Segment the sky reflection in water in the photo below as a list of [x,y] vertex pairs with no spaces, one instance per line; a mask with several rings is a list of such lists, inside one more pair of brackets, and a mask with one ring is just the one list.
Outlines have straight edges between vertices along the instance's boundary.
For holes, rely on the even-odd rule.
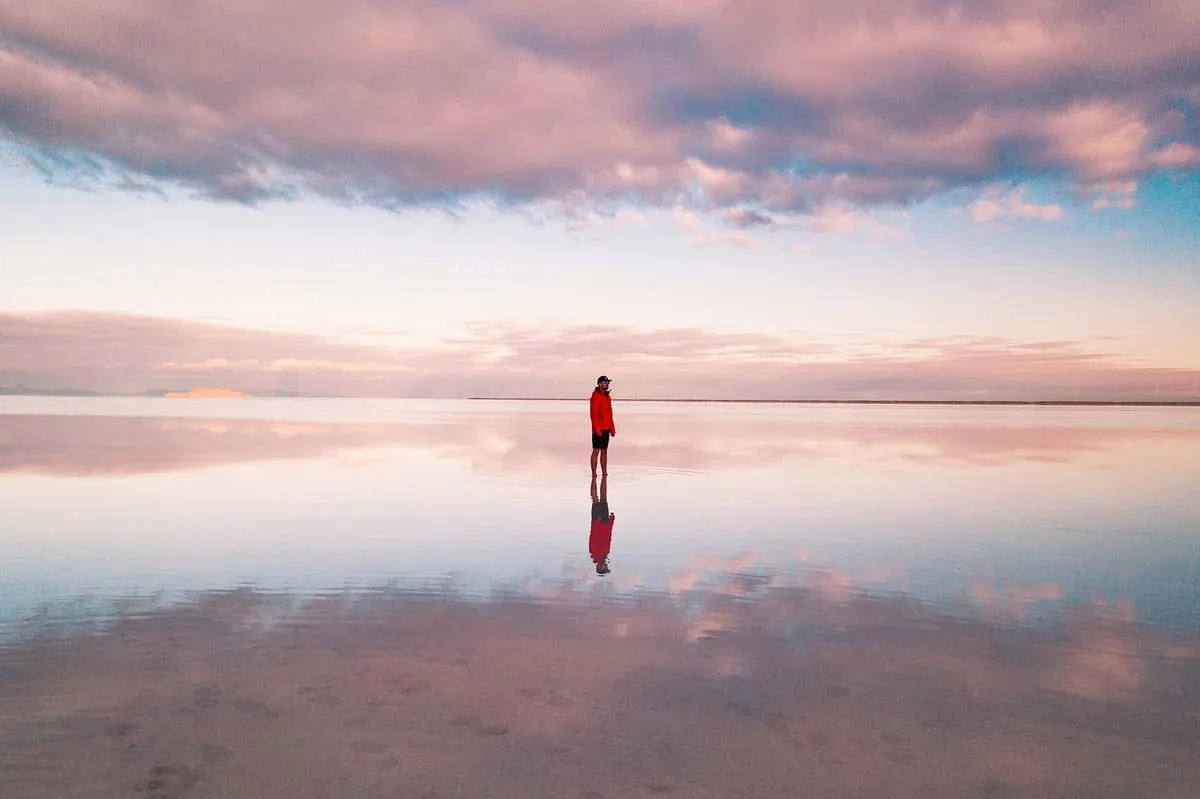
[[803,585],[833,597],[863,591],[908,595],[947,610],[1031,622],[1080,602],[1160,625],[1200,628],[1200,499],[1200,413],[1196,409],[683,405],[618,403],[620,434],[613,444],[607,492],[614,522],[609,576],[597,578],[588,555],[590,508],[586,406],[566,403],[101,400],[4,398],[0,407],[0,550],[0,613],[10,624],[41,609],[51,615],[101,611],[107,600],[165,592],[165,597],[243,584],[302,592],[386,584],[447,586],[476,597],[502,589],[536,596],[664,594],[675,596],[750,582],[760,589]]

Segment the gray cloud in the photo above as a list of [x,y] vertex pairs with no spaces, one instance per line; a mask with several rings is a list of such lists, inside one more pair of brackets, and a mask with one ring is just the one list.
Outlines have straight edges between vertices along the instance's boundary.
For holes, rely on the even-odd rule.
[[956,188],[1040,176],[1065,179],[1078,189],[1103,194],[1111,184],[1200,165],[1200,14],[1189,0],[1116,0],[1099,6],[1055,0],[843,0],[557,3],[510,0],[316,1],[282,11],[267,0],[188,0],[165,7],[96,0],[0,4],[0,136],[51,179],[134,188],[162,183],[183,185],[205,196],[252,202],[309,191],[339,201],[391,206],[488,200],[507,204],[569,199],[601,204],[622,201],[778,213],[810,212],[836,201],[864,206],[911,201]]
[[613,374],[623,396],[752,399],[1142,400],[1195,400],[1200,397],[1200,370],[1134,365],[1085,343],[1066,341],[1031,342],[985,337],[907,340],[884,348],[822,342],[767,334],[730,334],[699,328],[641,330],[609,325],[533,326],[493,323],[474,325],[464,335],[425,347],[366,346],[317,336],[121,314],[66,311],[34,314],[0,313],[0,383],[4,388],[75,389],[112,393],[136,393],[213,386],[260,394],[291,392],[322,396],[574,396],[587,392],[599,372]]

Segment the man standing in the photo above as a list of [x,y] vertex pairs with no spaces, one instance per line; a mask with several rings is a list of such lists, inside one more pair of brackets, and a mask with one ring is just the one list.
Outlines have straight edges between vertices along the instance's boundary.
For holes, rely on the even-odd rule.
[[612,412],[610,389],[611,379],[602,375],[598,380],[590,400],[590,411],[592,434],[591,472],[594,479],[596,475],[598,461],[603,475],[607,477],[607,450],[610,437],[615,437],[616,433]]

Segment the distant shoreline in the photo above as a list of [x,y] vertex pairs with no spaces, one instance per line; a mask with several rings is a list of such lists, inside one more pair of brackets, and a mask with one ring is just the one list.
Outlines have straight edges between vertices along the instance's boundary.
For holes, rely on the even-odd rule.
[[[1073,407],[1200,407],[1200,400],[1156,401],[1018,400],[821,399],[722,399],[618,397],[620,403],[763,404],[796,405],[925,405],[962,406],[1050,406]],[[460,397],[361,397],[329,395],[239,394],[217,396],[193,395],[186,398],[223,399],[336,399],[407,400],[411,399],[528,402],[585,402],[588,397],[488,397],[484,396]],[[150,392],[134,394],[110,394],[80,390],[16,390],[0,387],[0,396],[149,399],[178,399],[180,395],[171,396],[172,392]]]
[[[844,404],[867,405],[955,405],[978,406],[1084,406],[1177,407],[1200,407],[1200,401],[1086,401],[1056,400],[885,400],[853,399],[710,399],[618,398],[620,402],[690,403],[715,404]],[[587,398],[559,397],[467,397],[472,401],[528,401],[551,402],[584,402]]]

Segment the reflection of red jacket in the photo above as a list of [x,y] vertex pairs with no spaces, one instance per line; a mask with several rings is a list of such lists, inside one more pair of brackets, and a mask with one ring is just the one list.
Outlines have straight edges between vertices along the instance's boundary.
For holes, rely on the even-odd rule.
[[597,387],[591,396],[590,405],[590,414],[593,434],[598,434],[605,430],[609,430],[615,433],[615,426],[612,413],[611,396]]
[[595,520],[591,521],[591,530],[589,538],[589,552],[594,563],[599,563],[608,557],[611,546],[612,531],[615,515],[611,514],[606,521]]

